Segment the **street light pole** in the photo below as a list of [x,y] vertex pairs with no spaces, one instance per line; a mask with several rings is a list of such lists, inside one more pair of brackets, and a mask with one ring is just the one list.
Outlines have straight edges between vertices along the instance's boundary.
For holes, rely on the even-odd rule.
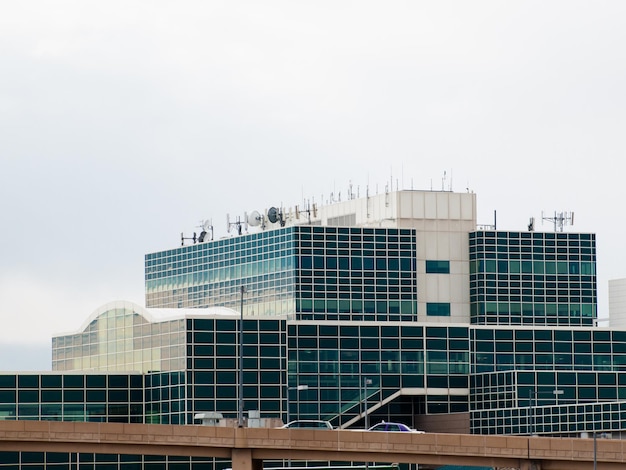
[[594,459],[593,464],[593,470],[597,470],[597,439],[595,427],[595,423],[594,422],[593,442],[593,455]]
[[[368,406],[367,408],[368,403],[367,386],[372,384],[372,379],[370,379],[366,377],[365,376],[363,381],[364,385],[364,429],[367,430],[369,429],[368,422]],[[369,470],[369,461],[365,461],[365,470]]]
[[242,284],[240,287],[241,297],[241,303],[239,325],[239,368],[238,391],[238,427],[244,427],[243,410],[243,341],[243,318],[244,296],[245,288]]
[[[535,433],[535,425],[534,402],[536,405],[537,396],[542,392],[530,389],[529,392],[530,419],[529,424],[529,433],[532,437]],[[550,392],[555,396],[556,405],[558,405],[558,397],[564,393],[564,391],[559,389],[555,389]],[[543,392],[547,394],[548,391]]]
[[368,403],[367,386],[372,384],[372,379],[370,379],[366,377],[365,379],[364,377],[364,428],[365,430],[369,429],[368,422]]
[[529,426],[529,435],[532,436],[534,435],[534,411],[533,402],[535,395],[535,394],[531,388],[529,391],[529,403],[530,407]]
[[[304,390],[308,390],[308,385],[304,384],[292,387],[287,387],[287,396],[286,394],[287,408],[286,412],[287,418],[287,423],[285,424],[289,424],[290,420],[289,401],[289,392],[292,390],[300,391]],[[288,463],[288,467],[291,467],[291,456],[289,456]],[[299,394],[298,397],[299,399]]]
[[287,394],[286,398],[287,402],[286,412],[287,420],[286,424],[290,423],[289,396],[289,392],[292,390],[302,391],[303,390],[308,390],[308,385],[304,384],[306,385],[300,385],[293,387],[287,387]]

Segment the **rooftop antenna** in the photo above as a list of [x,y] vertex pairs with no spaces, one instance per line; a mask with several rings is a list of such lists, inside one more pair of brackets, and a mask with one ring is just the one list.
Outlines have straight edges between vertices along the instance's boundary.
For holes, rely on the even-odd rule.
[[311,221],[313,211],[313,217],[316,217],[316,207],[314,202],[312,206],[310,201],[306,201],[308,202],[305,202],[304,209],[301,210],[297,205],[295,208],[295,218],[299,220],[301,212],[302,213],[306,213],[308,217],[308,221],[310,225]]
[[236,232],[239,236],[240,235],[242,234],[242,230],[244,223],[246,226],[246,231],[247,229],[247,223],[241,221],[239,217],[238,216],[236,222],[232,222],[231,223],[229,214],[227,214],[227,232],[230,233],[231,227],[235,227]]
[[279,222],[281,227],[284,227],[285,225],[284,215],[282,209],[278,209],[275,207],[271,207],[269,208],[267,213],[267,217],[270,223],[275,223]]
[[184,237],[184,235],[181,231],[181,246],[184,246],[185,242],[185,240],[193,240],[194,245],[195,244],[197,240],[197,236],[195,231],[193,234],[193,237]]
[[573,226],[574,220],[574,212],[558,212],[557,214],[556,210],[553,217],[545,217],[542,210],[542,220],[549,221],[553,223],[555,232],[564,232],[564,226],[568,224]]
[[202,243],[206,241],[212,241],[214,234],[213,226],[211,220],[205,220],[201,222],[201,226],[202,230],[198,238],[198,243]]
[[261,226],[262,229],[266,228],[265,227],[265,217],[261,215],[258,211],[254,210],[249,214],[245,214],[245,220],[247,224],[248,225],[252,227]]

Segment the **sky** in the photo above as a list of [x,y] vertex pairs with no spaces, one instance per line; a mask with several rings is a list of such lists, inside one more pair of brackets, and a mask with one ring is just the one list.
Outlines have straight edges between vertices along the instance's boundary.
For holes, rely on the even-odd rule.
[[626,3],[621,0],[427,1],[160,1],[27,0],[0,5],[0,227],[0,370],[51,370],[51,336],[79,330],[96,308],[115,300],[129,300],[144,306],[144,254],[180,246],[180,232],[190,236],[204,220],[212,220],[216,238],[227,235],[227,213],[232,220],[254,210],[328,200],[331,194],[382,192],[388,184],[401,189],[472,191],[477,194],[478,224],[493,224],[502,230],[525,230],[532,216],[538,231],[553,231],[552,223],[543,219],[560,212],[574,212],[574,223],[563,230],[597,234],[598,316],[608,317],[608,280],[626,277],[625,222],[621,209],[626,190],[623,160],[626,148]]

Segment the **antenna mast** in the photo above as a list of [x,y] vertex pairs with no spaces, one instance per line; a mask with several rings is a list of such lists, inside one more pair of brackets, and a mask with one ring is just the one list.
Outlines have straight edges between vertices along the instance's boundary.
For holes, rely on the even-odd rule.
[[545,217],[542,211],[542,219],[554,223],[554,232],[563,232],[565,225],[574,225],[574,212],[561,212],[557,213],[556,210],[553,217]]

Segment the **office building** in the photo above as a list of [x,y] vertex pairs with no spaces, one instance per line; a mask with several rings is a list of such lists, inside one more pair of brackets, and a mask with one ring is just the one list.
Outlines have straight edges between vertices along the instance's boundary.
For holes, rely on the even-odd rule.
[[[146,307],[119,301],[102,306],[75,332],[53,337],[53,372],[5,377],[0,394],[4,419],[136,420],[151,423],[200,425],[199,416],[222,417],[223,424],[237,421],[240,371],[242,375],[243,407],[248,425],[261,425],[261,420],[325,419],[342,428],[363,428],[367,421],[394,420],[431,432],[580,435],[601,430],[619,438],[626,429],[626,355],[626,330],[594,327],[597,316],[596,249],[594,233],[508,231],[477,225],[476,194],[441,191],[387,191],[328,204],[254,211],[229,226],[230,236],[213,240],[213,229],[207,225],[199,237],[183,238],[181,246],[145,255]],[[110,384],[127,379],[126,395]]]

